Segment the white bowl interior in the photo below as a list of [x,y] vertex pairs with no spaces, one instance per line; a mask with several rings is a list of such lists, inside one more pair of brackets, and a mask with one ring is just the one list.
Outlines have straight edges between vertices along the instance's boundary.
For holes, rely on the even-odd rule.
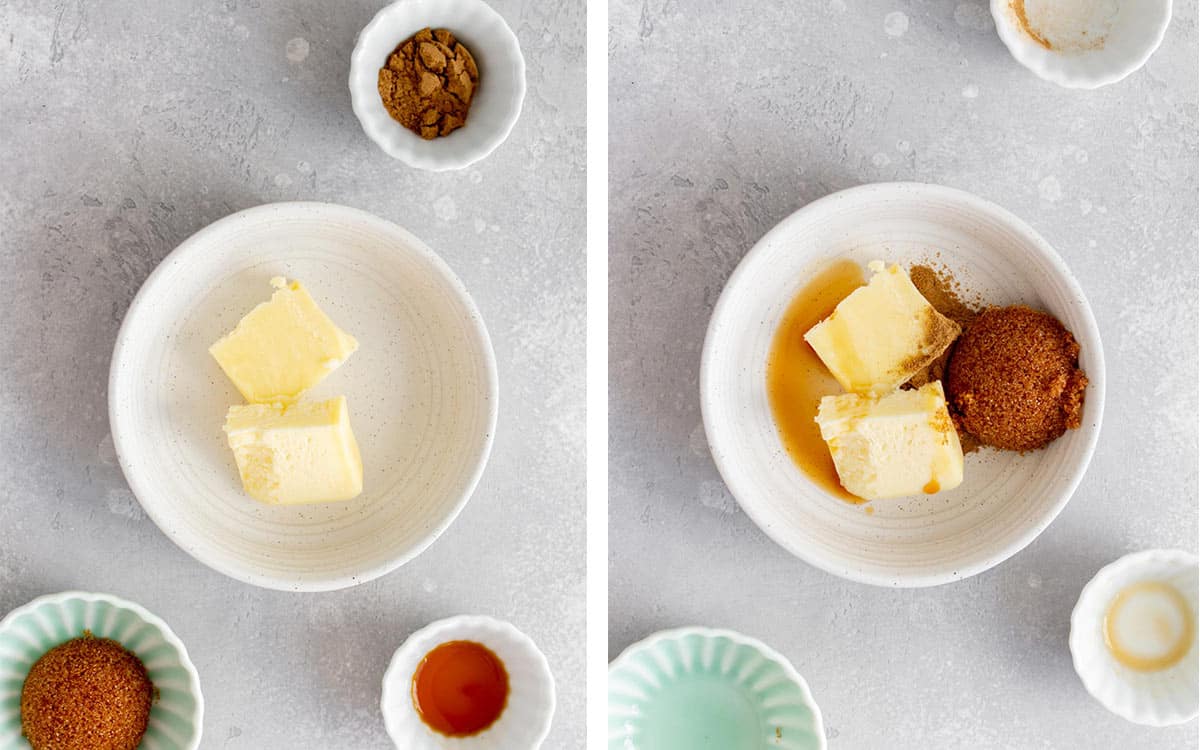
[[[496,416],[496,374],[490,344],[477,311],[460,282],[440,260],[406,231],[361,211],[324,204],[272,204],[243,212],[215,223],[180,246],[147,281],[127,316],[115,350],[110,386],[110,413],[115,444],[130,486],[153,519],[180,546],[208,565],[250,583],[284,589],[325,589],[360,583],[394,568],[421,551],[447,526],[472,492],[490,447]],[[348,503],[271,507],[245,496],[221,426],[228,406],[243,401],[206,349],[272,291],[268,279],[278,275],[301,280],[332,319],[361,342],[359,350],[305,398],[316,399],[345,394],[364,463],[364,493]]]
[[[456,748],[460,750],[508,750],[512,748],[538,748],[548,733],[555,707],[554,683],[545,657],[529,638],[508,623],[484,616],[462,616],[433,623],[410,636],[396,652],[383,679],[382,708],[386,728],[397,747],[407,750],[433,750],[437,748]],[[496,723],[479,734],[468,737],[449,738],[434,732],[422,721],[413,704],[411,689],[413,675],[424,656],[439,644],[456,640],[466,640],[481,643],[499,657],[508,673],[510,692],[506,706]]]
[[1084,588],[1071,617],[1070,647],[1075,668],[1089,693],[1111,711],[1131,721],[1154,726],[1177,724],[1195,718],[1200,711],[1200,646],[1194,636],[1190,649],[1178,663],[1164,670],[1147,672],[1133,670],[1115,661],[1104,642],[1103,623],[1108,607],[1119,592],[1131,585],[1145,581],[1156,581],[1170,584],[1188,601],[1194,616],[1199,613],[1200,568],[1195,555],[1176,550],[1149,550],[1127,556],[1102,569]]
[[[705,348],[700,385],[705,425],[714,459],[732,493],[761,528],[792,553],[839,576],[881,585],[931,585],[963,578],[993,566],[1028,544],[1058,514],[1081,478],[1097,439],[1103,406],[1104,374],[1100,337],[1085,298],[1054,252],[1026,226],[996,206],[958,191],[920,184],[880,184],[843,191],[800,210],[763,237],[731,277],[712,317]],[[921,261],[948,268],[968,293],[977,293],[989,304],[1025,303],[1056,315],[1082,344],[1081,365],[1090,378],[1081,430],[1071,431],[1045,449],[1024,455],[987,449],[967,456],[964,481],[955,491],[870,503],[872,513],[826,493],[797,468],[783,448],[767,401],[766,366],[770,343],[789,303],[815,272],[844,257],[864,265],[875,258],[907,267]]]
[[1025,9],[1032,26],[1043,30],[1058,49],[1046,49],[1021,28],[1014,9],[1013,0],[991,0],[991,9],[1000,37],[1018,61],[1042,77],[1067,87],[1093,88],[1118,81],[1141,67],[1161,43],[1171,16],[1171,0],[1025,0]]
[[[413,166],[434,170],[462,168],[484,157],[504,141],[520,114],[525,90],[525,66],[516,37],[500,15],[481,0],[401,0],[383,8],[360,34],[351,62],[350,85],[353,108],[368,136],[387,153]],[[471,52],[480,71],[480,80],[464,126],[447,136],[427,141],[402,126],[387,113],[378,92],[378,72],[398,45],[425,27],[449,29]]]

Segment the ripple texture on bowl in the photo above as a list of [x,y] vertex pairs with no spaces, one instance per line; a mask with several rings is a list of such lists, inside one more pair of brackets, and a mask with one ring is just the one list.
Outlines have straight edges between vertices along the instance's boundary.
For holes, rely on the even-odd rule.
[[608,747],[612,750],[818,750],[826,747],[821,715],[805,682],[786,659],[756,640],[728,631],[687,628],[659,633],[631,646],[611,664],[608,685]]
[[[525,93],[525,64],[517,38],[502,17],[482,0],[400,0],[382,9],[360,33],[352,56],[349,82],[353,109],[367,135],[386,153],[416,168],[437,171],[463,168],[487,156],[506,139],[520,115]],[[474,55],[481,77],[464,126],[450,135],[427,141],[402,126],[389,115],[378,93],[378,72],[397,45],[425,27],[449,29]]]
[[[765,235],[735,270],[716,305],[705,341],[700,380],[704,424],[713,458],[732,494],[762,530],[795,555],[836,575],[877,585],[924,586],[950,582],[981,572],[1019,551],[1044,530],[1066,504],[1085,471],[1098,438],[1104,399],[1104,366],[1099,332],[1083,293],[1059,257],[1032,229],[1000,207],[961,191],[914,183],[884,183],[843,190],[800,209]],[[781,443],[768,402],[766,368],[772,338],[791,300],[812,275],[838,259],[851,259],[863,266],[875,258],[907,266],[920,262],[949,267],[967,292],[977,292],[991,304],[1023,303],[1046,310],[1064,323],[1082,345],[1081,364],[1089,379],[1081,425],[1044,449],[1024,455],[989,450],[968,456],[962,485],[948,492],[872,503],[873,514],[824,492],[795,465]]]
[[1121,665],[1113,659],[1104,641],[1103,622],[1109,605],[1120,591],[1133,584],[1148,581],[1167,583],[1177,589],[1191,607],[1195,628],[1200,584],[1200,566],[1195,555],[1178,550],[1148,550],[1126,556],[1101,569],[1084,588],[1072,613],[1069,643],[1075,669],[1088,692],[1109,710],[1135,723],[1157,726],[1178,724],[1195,718],[1200,712],[1200,647],[1194,631],[1190,649],[1179,662],[1164,670],[1140,672]]
[[[489,454],[495,427],[498,390],[495,363],[487,331],[465,287],[444,262],[415,237],[394,224],[353,208],[319,203],[279,203],[249,209],[214,223],[184,242],[158,266],[136,297],[117,337],[109,383],[110,424],[120,463],[134,493],[155,523],[184,550],[218,571],[252,584],[286,590],[326,590],[358,584],[388,572],[419,554],[454,520],[474,490]],[[313,400],[345,394],[364,465],[364,493],[349,502],[299,506],[269,506],[246,496],[221,427],[228,407],[243,400],[206,350],[247,312],[270,296],[269,278],[277,275],[302,280],[333,320],[359,340],[360,349],[304,398]]]
[[193,750],[199,746],[203,720],[203,702],[198,676],[183,644],[164,622],[138,605],[105,595],[76,592],[68,592],[42,597],[10,613],[0,623],[0,748],[28,748],[30,744],[21,736],[20,697],[25,678],[33,664],[50,648],[82,635],[86,629],[95,636],[115,640],[137,655],[146,667],[157,694],[152,707],[147,731],[139,747],[143,750]]
[[[435,750],[446,748],[461,750],[537,750],[549,732],[556,701],[553,678],[546,659],[530,638],[509,623],[484,616],[460,616],[435,622],[411,635],[395,653],[383,678],[381,706],[387,731],[397,748],[405,750]],[[434,732],[423,722],[413,706],[411,687],[416,668],[427,653],[440,644],[456,640],[465,640],[481,643],[499,657],[508,674],[510,691],[505,707],[498,720],[480,733],[467,737],[449,738]]]

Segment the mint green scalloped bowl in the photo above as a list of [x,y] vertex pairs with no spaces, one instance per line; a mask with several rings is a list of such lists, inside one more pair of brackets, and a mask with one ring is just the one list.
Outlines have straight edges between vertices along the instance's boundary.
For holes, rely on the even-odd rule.
[[700,628],[687,628],[659,632],[629,647],[609,666],[608,750],[827,750],[821,715],[807,685],[788,660],[759,641],[731,631]]
[[198,675],[183,644],[164,621],[137,604],[104,594],[72,591],[43,596],[11,612],[0,621],[0,748],[11,750],[31,747],[21,733],[20,698],[25,678],[36,660],[52,647],[82,635],[86,629],[95,636],[118,641],[142,661],[157,692],[151,711],[148,728],[139,747],[143,750],[196,750],[200,742],[203,720],[203,702]]

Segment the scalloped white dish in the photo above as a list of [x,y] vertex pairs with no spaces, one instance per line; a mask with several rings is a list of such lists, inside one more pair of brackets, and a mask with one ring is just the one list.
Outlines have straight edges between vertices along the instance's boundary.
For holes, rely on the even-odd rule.
[[1171,18],[1172,0],[991,0],[991,11],[999,36],[1016,60],[1040,77],[1068,88],[1093,89],[1119,81],[1142,67],[1162,42]]
[[[1190,721],[1200,713],[1200,657],[1195,629],[1198,615],[1197,589],[1200,584],[1200,567],[1197,556],[1180,550],[1148,550],[1125,556],[1101,569],[1083,589],[1072,613],[1069,643],[1075,669],[1088,692],[1110,711],[1132,722],[1153,726],[1166,726]],[[1145,582],[1162,583],[1174,588],[1190,608],[1192,633],[1190,647],[1180,660],[1166,668],[1155,671],[1134,670],[1116,660],[1105,641],[1104,621],[1110,605],[1120,592],[1132,585]]]
[[[417,168],[433,171],[461,169],[486,157],[507,138],[520,115],[526,90],[525,63],[515,34],[500,15],[482,0],[399,0],[383,8],[360,33],[351,58],[349,82],[352,107],[366,134],[387,154]],[[447,136],[426,141],[389,116],[378,92],[378,72],[398,45],[425,27],[449,29],[472,53],[481,74],[464,126]]]
[[204,704],[198,675],[183,643],[163,620],[139,605],[107,594],[70,591],[40,597],[11,612],[0,621],[0,747],[10,750],[31,747],[21,734],[20,697],[26,675],[36,661],[50,648],[83,635],[86,629],[96,637],[115,640],[138,657],[146,668],[156,693],[146,733],[139,746],[143,750],[195,750],[199,747],[203,726]]
[[[914,183],[881,183],[848,189],[813,202],[784,219],[757,242],[731,276],[714,309],[704,345],[700,376],[701,404],[706,434],[715,464],[738,503],[766,534],[797,557],[836,575],[875,585],[906,587],[944,584],[982,572],[1017,553],[1041,533],[1066,505],[1085,472],[1099,436],[1105,393],[1104,361],[1099,331],[1083,292],[1065,264],[1044,239],[1009,211],[968,193],[939,186]],[[790,303],[811,278],[837,261],[850,260],[863,267],[877,259],[907,267],[920,262],[947,268],[967,293],[993,305],[1026,304],[1050,313],[1071,330],[1081,346],[1080,364],[1089,379],[1080,429],[1071,430],[1044,449],[1025,454],[987,449],[966,456],[963,484],[950,491],[869,503],[870,511],[832,495],[797,466],[785,448],[770,407],[766,374],[771,343]]]
[[[394,224],[360,210],[324,203],[277,203],[248,209],[217,221],[190,237],[164,259],[142,286],[125,317],[114,349],[109,382],[109,423],[122,471],[143,508],[168,537],[199,561],[240,581],[281,590],[330,590],[359,584],[394,570],[426,549],[455,520],[475,489],[490,453],[498,411],[497,369],[488,333],[469,293],[445,262],[413,235]],[[345,395],[364,464],[363,493],[348,502],[308,505],[269,505],[252,500],[244,491],[222,427],[228,407],[244,401],[207,349],[272,292],[269,281],[274,275],[302,281],[331,317],[361,344],[347,363],[304,396],[310,401]]]
[[[556,702],[554,681],[546,658],[530,638],[509,623],[486,616],[466,615],[436,621],[412,634],[396,651],[383,677],[381,707],[387,732],[397,747],[404,750],[533,750],[540,747],[549,732]],[[509,692],[505,707],[496,722],[479,733],[464,737],[449,737],[436,733],[423,722],[414,705],[412,686],[414,674],[425,656],[437,646],[452,641],[472,641],[483,645],[500,659],[508,676]]]
[[610,665],[608,683],[608,747],[613,750],[826,750],[826,741],[821,714],[806,683],[787,659],[758,640],[727,630],[691,627],[658,632],[630,646]]

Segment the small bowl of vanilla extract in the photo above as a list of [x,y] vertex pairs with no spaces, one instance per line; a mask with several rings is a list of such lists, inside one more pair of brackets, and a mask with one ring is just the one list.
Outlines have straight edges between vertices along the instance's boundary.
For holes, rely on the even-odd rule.
[[462,750],[534,750],[540,746],[548,733],[555,708],[555,687],[547,660],[531,639],[509,623],[486,616],[460,616],[434,622],[411,635],[396,651],[383,678],[381,706],[387,731],[397,748],[408,750],[432,750],[445,747],[449,738]]

